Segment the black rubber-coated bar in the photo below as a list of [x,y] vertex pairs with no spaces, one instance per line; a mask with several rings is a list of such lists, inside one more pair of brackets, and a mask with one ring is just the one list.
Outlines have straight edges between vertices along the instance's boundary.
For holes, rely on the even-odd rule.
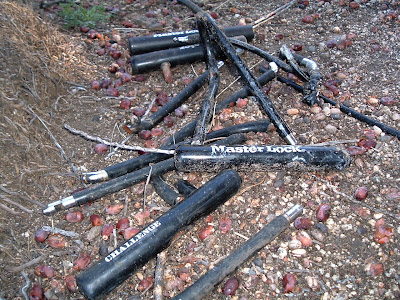
[[178,202],[181,195],[174,190],[169,184],[165,182],[163,176],[161,175],[157,175],[152,178],[151,182],[156,192],[168,205],[173,206]]
[[[163,180],[162,175],[157,175],[152,178],[152,183],[155,190],[160,197],[171,206],[175,205],[180,197],[178,193]],[[243,134],[233,134],[223,139],[216,141],[212,144],[217,145],[231,145],[240,144],[246,141],[246,136]]]
[[229,41],[235,46],[243,49],[253,53],[270,62],[274,62],[283,70],[287,72],[293,72],[293,70],[291,66],[287,64],[283,61],[282,60],[255,46],[239,40],[230,37]]
[[[155,153],[151,153],[143,155],[134,158],[108,167],[103,170],[86,173],[81,178],[87,183],[94,183],[104,181],[122,176],[126,174],[147,166],[151,163],[159,162],[170,157],[171,155]],[[263,132],[267,131],[270,124],[269,120],[260,120],[258,121],[250,122],[229,127],[208,133],[206,137],[208,139],[212,139],[220,137],[226,137],[236,133],[259,132]],[[194,129],[196,122],[191,122],[175,134],[173,139],[171,136],[160,148],[172,150],[183,144],[183,140],[193,134]],[[189,139],[186,143],[190,143]]]
[[[132,37],[128,39],[128,43],[130,55],[134,55],[166,49],[184,46],[188,44],[196,44],[200,43],[200,38],[198,30],[190,30],[186,31],[174,32],[162,33],[149,36]],[[238,26],[228,27],[223,29],[226,35],[230,37],[241,36],[245,36],[248,41],[252,40],[254,37],[254,33],[252,25],[245,25],[243,26]]]
[[225,170],[212,179],[183,201],[176,205],[133,237],[117,247],[115,250],[86,270],[77,275],[76,279],[79,289],[87,299],[98,299],[103,297],[124,281],[139,268],[148,262],[169,245],[174,235],[201,217],[210,213],[234,195],[239,190],[241,183],[241,178],[234,170]]
[[270,125],[270,121],[267,119],[261,119],[261,120],[235,125],[229,127],[223,128],[219,130],[213,131],[207,134],[207,139],[211,140],[212,139],[223,137],[227,137],[231,135],[240,133],[259,132],[264,132],[268,131]]
[[219,29],[217,24],[211,16],[203,11],[194,3],[188,0],[178,0],[178,2],[197,12],[199,18],[204,21],[209,32],[209,33],[213,35],[215,40],[227,58],[233,62],[243,80],[249,88],[253,96],[255,96],[263,111],[266,112],[271,121],[275,126],[280,136],[286,140],[290,144],[296,144],[296,141],[288,126],[276,109],[269,98],[262,92],[261,87],[256,80],[240,57],[235,52],[235,50],[224,33]]
[[277,217],[269,223],[262,229],[214,267],[201,277],[192,285],[183,292],[172,299],[175,300],[200,300],[213,290],[216,285],[223,281],[225,277],[232,273],[242,264],[247,261],[285,230],[287,229],[292,221],[302,214],[302,207],[298,205],[295,205],[285,213]]
[[88,202],[96,200],[107,195],[124,189],[138,183],[146,180],[149,177],[161,174],[174,170],[174,158],[170,158],[165,160],[127,174],[113,179],[94,187],[83,190],[63,199],[50,203],[43,211],[44,214],[49,215],[59,210],[66,209],[70,207],[84,204]]
[[205,59],[208,71],[209,71],[208,84],[208,88],[206,94],[200,107],[200,110],[198,114],[197,121],[192,140],[192,144],[203,145],[212,117],[213,111],[215,104],[215,98],[218,91],[219,86],[220,78],[214,51],[213,51],[210,37],[207,33],[207,30],[204,23],[200,20],[197,20],[197,23],[202,44],[205,50]]
[[[171,67],[178,65],[184,64],[188,64],[205,60],[204,46],[197,44],[195,45],[191,45],[152,52],[133,56],[131,59],[132,71],[133,74],[139,74],[148,72],[159,69],[162,63],[166,62],[170,63]],[[218,47],[214,47],[217,58],[221,58],[223,56],[223,52]]]
[[[340,110],[344,113],[350,116],[371,126],[376,126],[386,133],[394,136],[400,139],[400,131],[394,128],[382,123],[367,116],[362,114],[359,112],[333,100],[320,94],[318,96],[324,101],[334,106],[339,106]],[[292,81],[278,75],[277,79],[282,82],[290,86],[299,92],[303,92],[304,87],[295,83]]]
[[197,188],[187,181],[182,179],[180,179],[176,182],[175,186],[179,193],[185,196],[186,197],[188,196],[197,189]]
[[163,106],[154,113],[147,117],[139,121],[138,125],[133,125],[131,129],[131,133],[135,132],[139,132],[142,130],[148,130],[154,127],[158,124],[163,121],[166,116],[171,113],[180,106],[195,93],[206,83],[209,75],[209,71],[208,70],[199,76],[191,83],[187,86],[178,94]]
[[175,158],[175,166],[178,171],[187,171],[215,172],[226,169],[261,171],[281,169],[298,170],[326,170],[330,169],[341,170],[348,167],[351,161],[349,153],[345,150],[343,151],[333,147],[302,146],[292,145],[249,146],[245,145],[226,146],[211,145],[213,146],[181,146],[176,149]]

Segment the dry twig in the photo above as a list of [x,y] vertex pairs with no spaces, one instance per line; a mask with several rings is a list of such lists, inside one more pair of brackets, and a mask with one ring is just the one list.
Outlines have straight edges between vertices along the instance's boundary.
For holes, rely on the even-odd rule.
[[[152,171],[152,167],[150,164],[150,168],[149,172],[145,185],[143,195],[143,210],[145,210],[145,204],[147,189],[149,183],[151,178]],[[144,221],[145,223],[145,218]]]
[[148,148],[137,146],[129,146],[118,143],[112,142],[110,142],[99,137],[92,136],[80,130],[75,129],[70,126],[66,124],[64,124],[64,128],[74,134],[79,135],[88,140],[94,141],[100,143],[102,143],[109,146],[118,147],[122,149],[136,151],[140,151],[152,153],[159,153],[172,155],[176,151],[172,150],[168,150],[156,149]]
[[68,231],[60,229],[55,227],[48,226],[44,226],[41,228],[45,231],[49,232],[63,235],[69,237],[77,237],[80,235],[77,233],[72,231]]
[[3,195],[0,195],[0,198],[4,201],[19,208],[23,211],[30,214],[34,211],[31,210],[26,208],[20,204],[10,199]]
[[265,16],[255,21],[253,25],[253,28],[255,28],[267,22],[279,14],[291,7],[296,1],[297,0],[293,0],[279,7],[273,11],[269,13]]
[[154,279],[155,277],[153,294],[155,300],[163,300],[163,279],[166,260],[166,251],[163,251],[157,255],[157,259]]
[[21,271],[21,273],[24,278],[26,282],[26,284],[21,288],[21,292],[26,300],[30,300],[30,298],[27,293],[27,289],[29,288],[31,281],[30,281],[28,276],[27,275],[24,271]]
[[29,198],[17,192],[11,191],[4,187],[5,186],[0,185],[0,190],[1,190],[6,193],[10,195],[15,195],[19,197],[23,200],[33,203],[41,207],[45,207],[45,205],[35,200]]
[[46,130],[49,135],[51,139],[55,145],[59,150],[63,158],[66,160],[70,167],[72,172],[75,173],[77,173],[77,169],[72,163],[67,156],[63,149],[57,141],[56,139],[50,130],[45,123],[30,107],[25,105],[27,108],[28,112],[32,113],[40,122]]
[[331,141],[324,142],[313,144],[305,145],[308,146],[332,146],[342,144],[352,144],[359,141],[359,139],[353,139],[349,140],[345,140]]
[[0,204],[0,209],[2,209],[14,215],[19,215],[21,214],[17,212],[12,209],[1,203]]
[[6,270],[9,272],[20,272],[27,268],[28,268],[38,263],[46,258],[46,255],[42,255],[22,265],[14,267],[6,267]]
[[154,97],[150,103],[147,109],[141,119],[144,120],[150,112],[156,100],[156,97]]

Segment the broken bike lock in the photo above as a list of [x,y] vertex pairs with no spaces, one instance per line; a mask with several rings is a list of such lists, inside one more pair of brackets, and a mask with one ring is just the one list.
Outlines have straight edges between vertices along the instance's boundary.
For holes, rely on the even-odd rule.
[[315,170],[313,169],[332,169],[341,170],[349,166],[351,161],[349,153],[333,147],[306,146],[288,145],[277,146],[273,145],[252,146],[244,145],[235,146],[213,145],[211,146],[182,146],[177,148],[175,152],[175,168],[179,171],[204,171],[211,172],[231,168],[238,170],[248,170],[250,166],[252,170],[258,170],[262,171],[274,169]]
[[88,269],[77,275],[77,285],[86,298],[91,299],[99,299],[103,297],[128,278],[134,272],[167,247],[171,241],[174,235],[201,217],[210,213],[234,195],[239,189],[241,185],[241,178],[234,170],[225,170],[216,176],[197,190],[184,200],[176,205],[130,239],[126,241],[105,257],[96,263]]
[[[130,54],[131,56],[161,50],[184,46],[190,44],[197,44],[200,42],[200,38],[198,30],[191,30],[176,32],[170,32],[157,34],[149,36],[133,37],[129,38],[128,41]],[[223,30],[227,36],[231,37],[238,36],[245,36],[248,41],[252,40],[254,37],[254,33],[252,25],[245,25],[243,26],[238,26],[228,27]]]
[[233,272],[238,267],[253,256],[285,230],[289,227],[290,223],[303,213],[303,208],[299,205],[295,205],[281,215],[278,216],[269,223],[262,229],[254,235],[232,253],[226,257],[201,277],[192,285],[180,294],[171,299],[174,300],[202,300],[207,294],[213,290],[216,285],[223,281],[224,278]]
[[[205,52],[203,45],[197,44],[189,45],[146,53],[142,54],[136,55],[131,58],[132,74],[139,74],[148,72],[159,69],[162,63],[168,62],[172,66],[184,64],[188,64],[200,61],[204,61],[205,57]],[[216,57],[219,58],[223,57],[223,53],[219,47],[215,45],[213,48],[216,54]],[[238,49],[238,53],[240,53],[244,50]],[[236,37],[238,38],[245,39],[245,37]]]

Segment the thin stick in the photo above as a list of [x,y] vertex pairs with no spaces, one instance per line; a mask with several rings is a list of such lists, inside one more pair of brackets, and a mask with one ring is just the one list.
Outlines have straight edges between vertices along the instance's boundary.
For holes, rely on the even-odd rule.
[[144,120],[146,117],[150,112],[156,100],[156,97],[154,97],[150,103],[146,111],[142,117],[141,116],[141,120]]
[[[145,204],[146,196],[147,188],[151,178],[152,171],[152,167],[150,164],[150,168],[149,172],[145,185],[143,195],[143,210],[145,210]],[[145,223],[145,220],[144,221]]]
[[264,183],[264,182],[266,178],[266,176],[264,175],[261,181],[245,188],[237,195],[241,195],[252,188],[261,184]]
[[297,1],[293,0],[289,2],[269,13],[265,16],[259,19],[254,22],[253,28],[255,28],[263,24],[279,14],[286,10],[294,4]]
[[34,211],[31,210],[26,208],[20,204],[12,200],[7,198],[6,196],[2,195],[0,195],[0,198],[4,201],[15,206],[19,208],[23,211],[30,214]]
[[228,0],[224,2],[218,6],[213,9],[215,11],[216,11],[227,3],[232,1],[230,0]]
[[118,143],[112,142],[110,142],[99,137],[92,136],[80,130],[75,129],[70,126],[66,124],[64,124],[64,128],[74,134],[79,135],[88,140],[89,140],[105,144],[111,146],[118,147],[122,149],[136,151],[140,151],[152,153],[157,153],[168,154],[172,155],[176,152],[173,150],[167,150],[148,148],[137,146],[129,146]]
[[69,237],[77,237],[80,235],[77,233],[72,231],[68,231],[64,230],[54,227],[47,226],[43,226],[42,229],[45,231],[49,232],[63,235]]
[[246,242],[249,238],[235,231],[234,230],[234,234],[246,240]]
[[21,288],[21,292],[26,300],[30,300],[30,298],[27,293],[27,289],[29,288],[31,281],[30,281],[28,276],[27,275],[24,271],[21,271],[21,273],[24,278],[26,282],[26,284]]
[[353,203],[367,208],[371,210],[371,211],[375,211],[391,217],[397,220],[400,220],[400,217],[395,214],[389,212],[385,210],[377,208],[375,208],[363,202],[354,199],[350,196],[344,193],[339,191],[336,187],[332,185],[327,181],[314,175],[311,176],[313,177],[320,181],[324,183],[335,193],[340,195],[349,201]]
[[153,294],[155,300],[163,300],[163,279],[165,266],[166,258],[166,251],[163,251],[157,255],[157,259],[154,278],[155,278]]
[[20,272],[27,268],[28,268],[38,263],[46,258],[46,255],[42,255],[22,265],[14,267],[6,267],[7,271],[12,272]]
[[12,209],[1,203],[0,204],[0,209],[2,209],[14,215],[20,215],[20,213],[15,211]]
[[66,160],[70,167],[72,172],[76,174],[77,173],[77,169],[72,163],[67,156],[63,149],[57,141],[56,139],[50,130],[42,119],[28,106],[26,106],[29,111],[37,118],[46,130],[49,135],[51,139],[55,145],[59,150],[63,158]]
[[[113,155],[119,150],[119,147],[115,147],[112,152],[111,152],[104,158],[106,159],[110,158]],[[125,145],[125,143],[134,135],[130,134],[132,135],[128,135],[121,143],[121,144]]]
[[[228,89],[233,85],[239,80],[241,79],[241,76],[238,77],[220,92],[216,97],[216,99]],[[249,68],[251,70],[253,69],[262,62],[265,60],[261,60],[259,61]]]
[[324,142],[313,144],[305,145],[308,146],[329,146],[341,144],[351,144],[359,141],[359,139],[354,139],[350,140],[346,140],[330,141]]

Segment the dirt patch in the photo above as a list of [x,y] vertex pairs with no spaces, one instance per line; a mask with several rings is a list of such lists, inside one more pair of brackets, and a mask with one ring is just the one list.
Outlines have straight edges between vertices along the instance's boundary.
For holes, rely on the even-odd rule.
[[[121,74],[108,72],[110,65],[117,63],[130,74],[127,37],[195,28],[195,20],[187,8],[158,1],[137,1],[131,4],[122,1],[103,1],[112,17],[109,23],[96,27],[100,39],[89,39],[86,33],[62,27],[57,4],[42,11],[34,1],[30,6],[13,2],[0,2],[0,32],[4,39],[0,46],[0,128],[1,223],[0,236],[0,297],[7,299],[22,297],[22,289],[27,283],[22,270],[29,280],[28,294],[34,285],[42,286],[48,299],[71,299],[83,297],[77,292],[70,292],[66,284],[67,275],[78,275],[76,260],[88,253],[92,263],[123,241],[122,235],[114,234],[104,241],[100,228],[93,227],[89,217],[95,214],[114,227],[122,217],[128,218],[132,227],[143,228],[143,215],[147,224],[169,208],[154,191],[151,185],[139,184],[84,206],[71,209],[83,213],[83,222],[72,223],[65,219],[66,210],[48,218],[40,212],[47,203],[58,200],[85,186],[79,179],[79,173],[96,170],[138,155],[121,150],[109,158],[94,152],[94,144],[63,130],[64,123],[90,134],[121,143],[127,136],[121,127],[126,121],[135,122],[134,108],[147,108],[160,91],[172,96],[183,89],[186,77],[193,79],[204,70],[204,63],[173,67],[174,82],[167,85],[160,71],[147,73],[143,82],[136,78],[121,85],[115,84]],[[304,216],[312,220],[312,228],[303,231],[311,235],[312,245],[298,244],[305,236],[292,227],[231,275],[239,279],[239,287],[232,299],[280,299],[291,298],[354,299],[399,298],[399,204],[400,194],[398,140],[327,106],[310,108],[301,102],[301,95],[276,80],[268,85],[270,96],[302,144],[341,141],[335,145],[345,150],[371,138],[377,144],[362,154],[352,156],[352,166],[341,172],[297,172],[285,169],[255,173],[239,172],[244,181],[241,191],[208,218],[199,221],[179,235],[165,252],[164,293],[167,298],[178,294],[273,218],[296,203],[305,207]],[[397,1],[364,1],[348,3],[334,0],[316,2],[300,1],[280,15],[255,29],[256,37],[253,44],[275,54],[284,43],[317,62],[324,77],[320,92],[392,127],[399,129],[399,102],[398,81],[400,54],[399,10]],[[223,26],[234,26],[241,20],[251,23],[282,5],[279,1],[264,3],[250,1],[202,2],[204,9],[218,13],[217,22]],[[108,299],[154,299],[152,288],[147,289],[145,279],[154,277],[156,260],[153,259],[109,295]],[[188,101],[184,118],[172,113],[173,126],[163,123],[157,127],[162,134],[146,141],[134,135],[127,144],[146,146],[160,145],[163,139],[194,119],[205,88]],[[246,105],[228,108],[214,118],[214,128],[265,118],[251,97]],[[240,81],[231,85],[237,76],[235,70],[226,66],[221,69],[221,101],[241,87]],[[169,172],[164,179],[172,184],[182,177],[198,187],[216,174]],[[51,235],[53,239],[61,237],[62,248],[54,249],[55,241],[35,242],[35,234],[44,225],[69,231]],[[249,144],[283,144],[276,132],[247,134]],[[109,77],[120,96],[108,94],[105,89],[93,90],[90,85],[91,80],[101,81]],[[317,220],[316,209],[323,203],[331,204],[331,216],[322,224]],[[291,293],[284,293],[282,279],[288,272],[295,275],[297,282]],[[55,269],[55,275],[48,279],[35,268],[41,264]],[[360,202],[353,195],[360,186],[368,187],[368,196]],[[206,299],[225,299],[220,284]],[[252,67],[262,61],[251,53],[242,57]],[[120,61],[110,57],[110,46],[121,52]],[[131,109],[120,109],[122,98],[130,100]],[[205,228],[212,233],[203,241],[198,235]],[[123,207],[116,216],[106,211],[110,208]],[[226,231],[222,225],[230,220],[232,228]],[[306,15],[313,22],[303,22]]]

